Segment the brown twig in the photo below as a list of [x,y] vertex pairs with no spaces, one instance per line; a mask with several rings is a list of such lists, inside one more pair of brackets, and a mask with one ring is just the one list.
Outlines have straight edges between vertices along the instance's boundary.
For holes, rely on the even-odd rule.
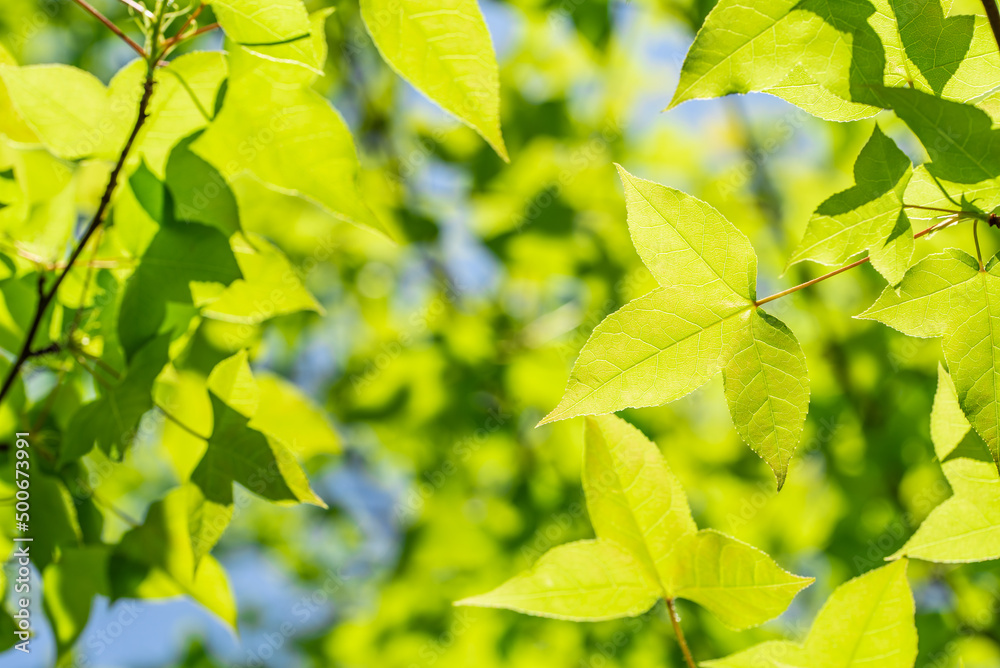
[[996,0],[982,0],[982,3],[999,49],[1000,49],[1000,12],[997,7]]
[[109,19],[102,14],[85,0],[73,0],[74,2],[96,18],[115,34],[123,40],[144,59],[148,59],[148,55],[142,47],[130,38]]
[[[756,301],[754,305],[759,306],[778,299],[833,277],[848,270],[870,261],[870,255],[860,259],[818,277],[802,283],[764,298]],[[919,232],[914,234],[914,239],[922,237],[932,232],[949,226],[961,218],[956,217],[963,212],[957,211],[947,211],[956,215],[944,221],[937,223]]]
[[137,119],[116,164],[111,173],[106,187],[94,216],[67,261],[66,265],[57,276],[49,290],[44,289],[44,278],[40,276],[39,299],[34,316],[29,327],[20,352],[8,372],[0,391],[0,405],[9,392],[22,367],[29,358],[33,342],[46,312],[61,285],[91,238],[101,225],[110,203],[122,170],[137,136],[148,116],[148,109],[154,86],[154,66],[151,62],[148,67],[142,96],[139,105]]

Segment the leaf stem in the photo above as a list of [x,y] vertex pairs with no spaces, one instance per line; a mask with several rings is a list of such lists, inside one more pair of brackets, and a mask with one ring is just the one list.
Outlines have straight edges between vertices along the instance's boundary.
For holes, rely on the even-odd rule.
[[159,404],[154,404],[155,406],[166,418],[191,435],[201,440],[206,441],[210,440],[210,437],[203,435],[185,423]]
[[[870,261],[870,255],[860,259],[818,277],[802,283],[754,302],[755,306],[759,306],[778,299],[833,277],[848,270]],[[919,232],[914,234],[914,239],[922,237],[932,232],[948,226],[962,219],[960,216],[956,215],[937,223]],[[959,214],[963,212],[952,211],[948,213]]]
[[93,16],[124,41],[144,59],[148,59],[148,54],[140,45],[130,38],[109,19],[102,14],[85,0],[72,0],[78,5]]
[[679,618],[672,598],[667,597],[665,599],[672,625],[680,647],[685,659],[686,663],[689,668],[697,668],[697,664],[692,656],[679,622]]
[[999,49],[1000,49],[1000,11],[997,6],[996,0],[981,0],[990,25]]
[[[70,255],[64,268],[58,273],[54,282],[46,291],[44,287],[44,276],[39,276],[39,298],[33,318],[28,328],[22,348],[9,369],[0,391],[0,406],[9,392],[23,366],[30,356],[34,340],[48,307],[54,299],[59,288],[79,258],[87,244],[101,225],[109,207],[121,173],[135,141],[148,116],[149,106],[155,83],[154,76],[158,58],[156,53],[160,27],[159,20],[163,17],[161,8],[152,39],[152,55],[146,56],[147,64],[147,74],[143,84],[143,93],[140,100],[137,117],[129,136],[112,171],[96,211],[86,229]],[[91,7],[83,0],[74,0],[83,7]],[[96,17],[102,15],[90,8]]]
[[977,229],[978,223],[978,219],[973,221],[973,235],[979,266],[980,271],[984,271],[984,266],[979,242]]

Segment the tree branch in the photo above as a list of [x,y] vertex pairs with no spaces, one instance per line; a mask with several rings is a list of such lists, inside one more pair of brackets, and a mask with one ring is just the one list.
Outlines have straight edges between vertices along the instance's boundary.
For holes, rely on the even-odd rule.
[[[20,352],[9,370],[0,391],[0,405],[8,394],[22,367],[31,355],[32,345],[46,311],[56,295],[58,289],[80,256],[85,246],[100,226],[108,209],[121,172],[137,136],[148,116],[148,109],[154,86],[155,62],[150,62],[147,73],[135,123],[110,177],[97,209],[93,217],[63,268],[49,289],[45,290],[40,276],[39,300]],[[83,4],[83,0],[75,0]]]
[[[870,255],[860,259],[825,274],[764,298],[756,301],[754,305],[759,306],[778,299],[833,277],[848,270],[870,261]],[[948,211],[956,215],[942,222],[937,223],[919,232],[914,234],[914,239],[922,237],[930,233],[951,225],[961,219],[958,215],[964,212],[954,211]]]
[[673,598],[665,598],[671,622],[680,647],[686,662],[689,668],[697,668],[697,664],[693,658],[680,625],[678,616],[675,608]]
[[1000,12],[997,7],[996,0],[981,0],[990,25],[999,49],[1000,49]]
[[109,19],[102,14],[85,0],[73,0],[74,2],[96,18],[124,41],[144,59],[148,59],[148,56],[143,48],[130,38]]

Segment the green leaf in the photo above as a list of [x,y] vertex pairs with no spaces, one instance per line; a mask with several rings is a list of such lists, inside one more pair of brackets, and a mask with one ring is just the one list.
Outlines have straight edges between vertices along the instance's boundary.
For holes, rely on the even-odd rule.
[[[36,135],[44,146],[57,156],[72,161],[97,154],[103,146],[108,130],[103,124],[109,105],[108,91],[98,79],[86,71],[66,65],[39,65],[24,67],[0,66],[0,75],[15,110]],[[132,122],[119,118],[118,123]]]
[[801,438],[809,404],[810,389],[805,356],[795,336],[781,321],[759,309],[754,309],[743,327],[730,332],[724,355],[726,362],[722,369],[726,396],[733,422],[741,437],[770,467],[775,475],[779,491],[784,484],[790,459]]
[[115,548],[110,565],[110,583],[113,598],[138,598],[157,599],[188,595],[235,629],[236,623],[236,606],[224,569],[210,556],[204,556],[197,568],[192,548],[188,520],[188,488],[182,487],[174,490],[163,499],[152,504],[142,525],[127,532]]
[[850,258],[866,250],[875,258],[889,261],[877,263],[889,274],[886,278],[892,284],[898,283],[907,267],[899,271],[900,263],[893,262],[886,255],[884,247],[899,224],[903,226],[899,233],[903,235],[909,230],[912,251],[912,231],[903,211],[903,195],[912,172],[910,160],[876,125],[872,135],[859,155],[854,165],[855,185],[829,198],[820,205],[810,220],[801,242],[789,261],[789,265],[806,260],[811,260],[828,265],[840,265]]
[[638,254],[662,287],[625,305],[597,326],[576,360],[562,401],[540,424],[581,415],[609,413],[626,408],[658,405],[680,398],[704,384],[722,368],[724,343],[745,324],[756,293],[756,256],[747,238],[711,206],[679,191],[633,176],[618,166],[625,190],[629,228]]
[[234,281],[220,292],[208,290],[203,298],[199,298],[199,290],[193,290],[196,306],[204,305],[202,316],[231,323],[256,324],[278,316],[304,311],[310,311],[322,314],[324,310],[302,283],[295,268],[281,251],[259,235],[248,233],[244,235],[235,235],[230,241],[243,278]]
[[204,457],[192,475],[192,481],[200,487],[208,500],[224,505],[232,505],[232,483],[236,482],[262,497],[275,501],[307,502],[321,507],[325,505],[310,488],[305,475],[297,463],[293,454],[283,445],[266,437],[261,432],[248,428],[248,419],[211,394],[215,425]]
[[179,141],[171,151],[166,167],[166,184],[174,204],[174,215],[177,220],[200,223],[217,228],[227,237],[240,230],[240,221],[236,199],[222,175],[207,162],[190,150],[190,145],[200,136],[200,131]]
[[943,336],[943,352],[956,388],[960,406],[972,425],[987,444],[996,461],[1000,461],[1000,368],[996,361],[1000,347],[1000,333],[994,323],[1000,315],[1000,267],[994,259],[984,271],[979,271],[977,261],[961,251],[952,250],[945,253],[928,257],[909,271],[900,285],[899,293],[887,288],[872,307],[857,317],[877,320],[913,336]]
[[954,383],[945,368],[939,362],[938,369],[938,383],[931,414],[930,430],[935,452],[939,460],[943,461],[957,446],[971,429],[971,425],[960,407]]
[[150,243],[138,267],[128,281],[122,300],[119,323],[119,338],[127,357],[131,358],[139,348],[158,333],[166,318],[168,303],[193,304],[190,283],[195,282],[210,282],[228,285],[242,276],[226,237],[217,229],[196,223],[170,223],[162,227]]
[[881,111],[881,107],[846,100],[818,83],[803,67],[796,65],[781,82],[766,89],[766,93],[779,97],[813,115],[824,120],[842,122],[861,120],[872,117]]
[[263,58],[252,50],[242,46],[231,40],[227,44],[230,75],[234,78],[239,78],[253,70],[266,70],[266,76],[276,82],[302,86],[311,85],[321,76],[327,60],[328,50],[326,35],[326,20],[336,10],[332,6],[312,12],[309,17],[312,47],[302,49],[298,56],[306,60],[290,63]]
[[916,532],[894,556],[903,556],[935,562],[954,563],[985,561],[1000,558],[1000,480],[994,463],[965,458],[955,458],[941,464],[954,494],[931,511]]
[[701,666],[716,668],[811,668],[805,649],[796,642],[780,641],[769,641],[761,643],[741,652],[719,659],[700,662]]
[[305,6],[301,0],[211,0],[211,5],[217,19],[228,37],[247,50],[260,57],[277,62],[295,64],[322,73],[322,64],[317,68],[317,55],[314,41],[310,39],[312,28]]
[[616,165],[624,187],[628,224],[634,245],[643,262],[661,286],[684,285],[693,290],[726,286],[736,295],[749,301],[756,298],[757,258],[747,237],[710,205],[680,191],[631,175],[620,166]]
[[357,183],[359,165],[352,138],[342,118],[326,99],[311,89],[281,84],[269,78],[266,70],[254,70],[239,78],[230,80],[224,104],[214,121],[192,146],[193,151],[213,165],[230,181],[246,170],[261,181],[287,193],[304,196],[322,205],[336,218],[382,231],[381,225],[366,204]]
[[581,351],[572,369],[565,393],[560,402],[539,424],[577,416],[610,413],[629,407],[657,406],[680,398],[702,386],[720,371],[724,363],[724,341],[730,340],[733,332],[743,328],[750,315],[751,303],[720,283],[697,290],[684,286],[663,287],[632,301],[603,320],[595,329]]
[[437,0],[430,2],[415,0],[361,0],[361,13],[368,31],[385,61],[400,75],[444,109],[476,130],[505,161],[509,160],[500,127],[499,74],[488,28],[475,0]]
[[867,573],[838,587],[818,614],[803,646],[783,641],[766,642],[732,656],[701,664],[715,668],[912,668],[917,657],[917,633],[914,621],[914,602],[906,576],[907,563],[904,559]]
[[751,546],[712,530],[704,530],[679,538],[670,555],[666,584],[670,598],[682,598],[697,602],[711,612],[728,627],[739,630],[762,624],[784,612],[798,592],[812,583],[814,579],[794,575],[782,569],[765,553]]
[[[183,138],[191,136],[211,122],[220,88],[227,76],[227,66],[225,54],[215,51],[187,53],[171,60],[168,66],[157,68],[155,75],[155,91],[150,103],[149,116],[136,139],[129,162],[130,167],[145,162],[159,180],[164,178],[168,158],[175,144]],[[103,157],[113,160],[119,155],[129,134],[137,111],[146,69],[143,61],[137,59],[120,70],[110,82],[109,89],[111,115],[129,119],[127,123],[118,123],[116,132],[108,137]]]
[[259,388],[248,365],[246,351],[241,351],[216,365],[207,381],[214,423],[204,454],[189,478],[199,490],[189,497],[190,524],[196,561],[210,550],[221,536],[233,512],[233,482],[262,497],[277,502],[302,502],[326,507],[323,501],[313,492],[305,475],[291,450],[281,442],[250,426],[249,422],[257,410],[260,398]]
[[52,625],[58,646],[62,652],[72,646],[85,628],[88,621],[95,596],[111,594],[107,574],[109,552],[106,546],[89,546],[63,550],[58,562],[50,564],[45,570],[43,576],[44,586],[43,591],[46,614]]
[[297,387],[280,377],[265,373],[255,376],[259,392],[259,405],[248,426],[277,438],[284,443],[303,461],[322,454],[339,454],[342,450],[340,440],[323,411],[309,400]]
[[653,606],[658,600],[658,584],[648,579],[644,568],[627,551],[610,541],[597,539],[577,542],[559,546],[549,551],[529,570],[513,578],[491,592],[459,601],[455,605],[503,608],[540,616],[575,621],[597,621],[639,615]]
[[685,100],[757,91],[774,93],[827,120],[849,121],[873,115],[876,107],[892,106],[882,95],[883,86],[914,89],[966,103],[992,90],[1000,70],[1000,63],[985,16],[948,16],[939,2],[910,3],[893,0],[848,0],[831,4],[817,0],[785,0],[761,6],[741,0],[721,0],[708,16],[686,57],[671,108]]
[[[598,536],[610,540],[627,549],[641,565],[651,582],[666,582],[671,569],[667,559],[679,538],[697,530],[691,516],[684,490],[656,446],[632,425],[613,415],[586,418],[586,431],[583,482],[591,521]],[[663,585],[659,584],[660,595],[665,594]]]
[[168,361],[169,336],[158,336],[138,349],[130,361],[124,377],[113,386],[102,391],[98,399],[82,406],[74,413],[64,438],[59,457],[60,464],[64,465],[77,459],[88,453],[96,443],[99,448],[114,459],[121,459],[137,433],[142,416],[153,408],[152,389],[155,380]]
[[900,89],[884,91],[884,96],[895,112],[919,138],[932,160],[926,167],[930,175],[947,181],[968,184],[975,184],[996,178],[1000,172],[1000,130],[993,129],[992,120],[985,112],[971,105],[943,100],[916,90]]
[[684,491],[655,445],[638,430],[614,415],[587,419],[583,479],[589,513],[598,539],[561,546],[547,552],[530,570],[510,580],[492,592],[461,601],[457,604],[507,608],[532,614],[584,621],[638,615],[660,598],[684,597],[702,604],[728,625],[739,628],[759,624],[783,612],[798,591],[813,581],[785,573],[765,553],[716,532],[696,532]]

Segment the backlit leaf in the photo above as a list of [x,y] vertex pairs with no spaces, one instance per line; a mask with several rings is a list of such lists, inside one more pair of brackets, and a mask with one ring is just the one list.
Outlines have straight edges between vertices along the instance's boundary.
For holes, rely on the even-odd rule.
[[499,75],[488,28],[475,0],[361,0],[362,17],[368,30],[384,59],[398,73],[443,108],[476,130],[506,162],[508,158],[500,127]]

